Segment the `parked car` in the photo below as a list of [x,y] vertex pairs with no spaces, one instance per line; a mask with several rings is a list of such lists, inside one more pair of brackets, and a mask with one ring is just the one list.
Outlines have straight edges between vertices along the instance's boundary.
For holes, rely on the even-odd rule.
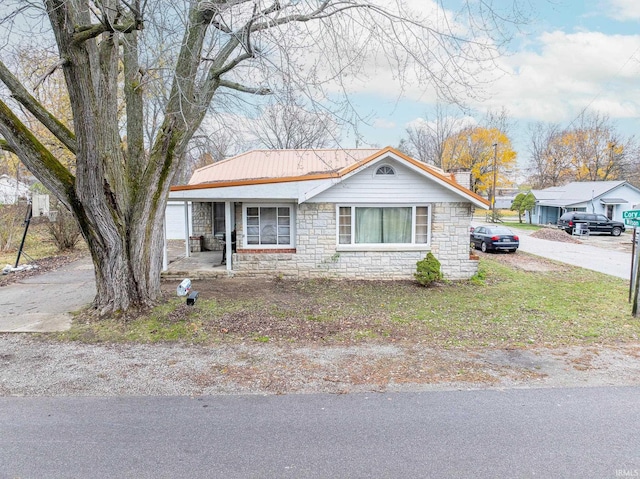
[[519,246],[519,237],[512,232],[509,228],[503,226],[493,225],[476,226],[470,234],[471,246],[484,252],[491,251],[500,251],[515,252]]
[[557,223],[558,228],[562,229],[569,234],[573,234],[574,230],[585,227],[580,225],[585,225],[590,233],[606,233],[614,236],[618,236],[625,231],[625,225],[621,222],[611,220],[604,215],[600,214],[591,214],[583,212],[567,212],[560,217]]

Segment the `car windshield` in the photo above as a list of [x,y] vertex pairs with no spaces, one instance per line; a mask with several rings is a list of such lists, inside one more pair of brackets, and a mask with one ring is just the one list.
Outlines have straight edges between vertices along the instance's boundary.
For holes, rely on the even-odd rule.
[[500,227],[496,228],[491,228],[488,230],[490,234],[497,235],[513,235],[513,233],[507,228]]

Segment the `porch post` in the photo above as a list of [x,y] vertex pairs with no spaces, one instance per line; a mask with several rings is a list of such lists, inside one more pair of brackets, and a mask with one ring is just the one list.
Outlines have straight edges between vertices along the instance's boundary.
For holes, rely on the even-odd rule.
[[185,257],[190,257],[190,247],[189,240],[190,232],[189,225],[188,202],[189,201],[185,201],[184,204],[184,208],[185,230]]
[[225,201],[225,244],[226,268],[227,272],[232,272],[232,226],[231,201]]

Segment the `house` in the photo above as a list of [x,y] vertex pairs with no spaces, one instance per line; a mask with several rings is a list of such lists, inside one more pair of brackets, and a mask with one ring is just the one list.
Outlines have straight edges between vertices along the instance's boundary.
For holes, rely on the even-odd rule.
[[625,181],[595,181],[593,182],[574,182],[561,186],[531,191],[536,199],[535,207],[532,214],[532,223],[539,224],[555,224],[562,214],[569,211],[579,211],[605,215],[611,220],[623,221],[622,215],[623,211],[634,209],[634,205],[640,204],[640,190]]
[[520,192],[519,188],[515,187],[507,188],[506,186],[501,188],[497,188],[496,190],[495,209],[510,209],[513,202],[515,198]]
[[[469,257],[469,225],[475,208],[488,209],[488,202],[468,189],[470,178],[468,173],[457,178],[409,157],[390,147],[381,149],[255,150],[206,166],[195,171],[188,184],[171,188],[170,201],[181,201],[185,206],[191,203],[192,213],[190,219],[192,234],[201,238],[204,249],[214,249],[223,243],[227,259],[227,272],[249,275],[278,275],[297,278],[324,277],[362,279],[405,279],[413,277],[417,262],[431,251],[441,263],[444,277],[452,280],[467,279],[477,272],[477,261]],[[224,238],[235,238],[235,246]]]
[[29,186],[6,174],[2,174],[0,177],[0,204],[14,204],[21,198],[29,198]]

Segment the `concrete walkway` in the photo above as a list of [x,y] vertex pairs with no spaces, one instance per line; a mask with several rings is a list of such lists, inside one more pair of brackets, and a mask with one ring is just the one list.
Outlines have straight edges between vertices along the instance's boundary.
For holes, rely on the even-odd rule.
[[58,269],[24,279],[18,282],[0,288],[0,332],[51,332],[67,330],[70,326],[72,317],[71,313],[89,305],[94,299],[96,292],[93,266],[89,257],[65,265]]

